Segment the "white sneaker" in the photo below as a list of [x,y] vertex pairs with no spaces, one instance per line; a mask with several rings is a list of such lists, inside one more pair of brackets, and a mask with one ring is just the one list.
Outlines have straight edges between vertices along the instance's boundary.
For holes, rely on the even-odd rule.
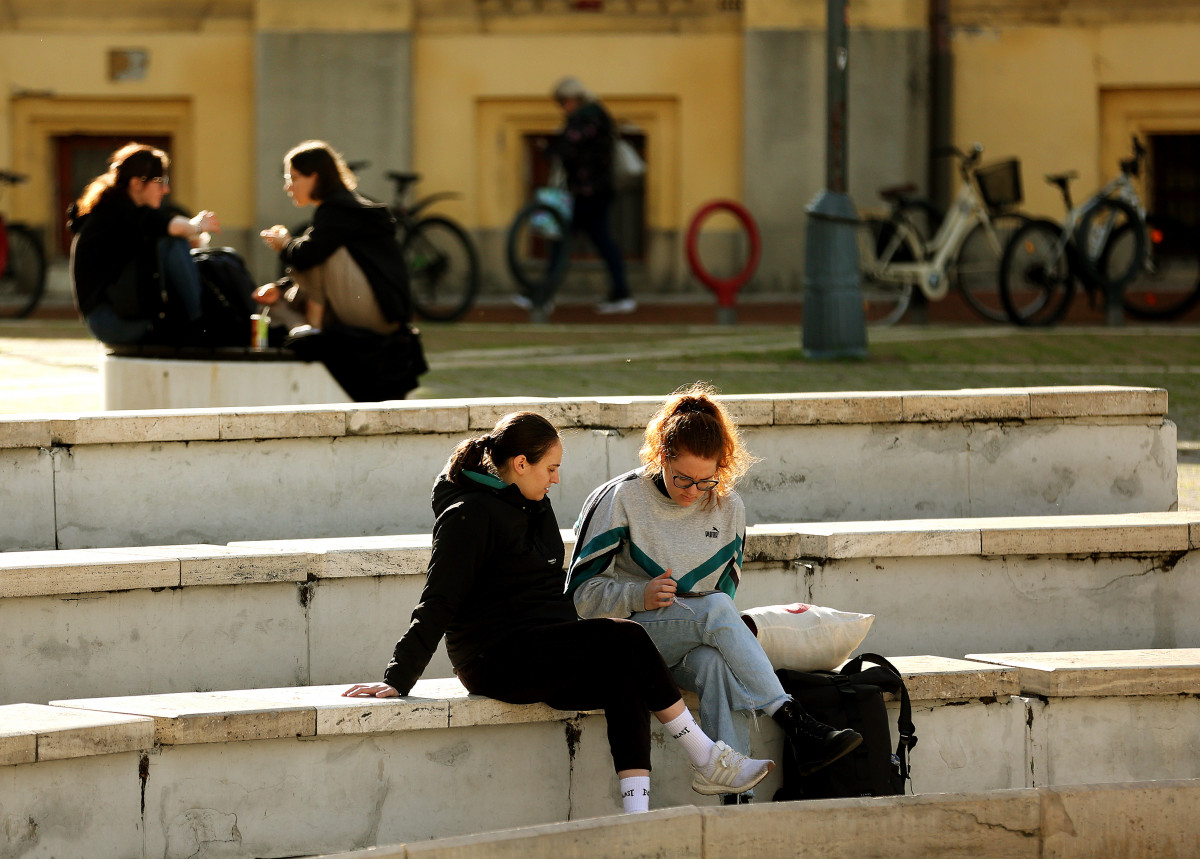
[[[531,313],[535,308],[533,302],[529,297],[522,294],[517,294],[511,298],[513,304],[518,307]],[[542,306],[542,310],[545,315],[549,315],[553,312],[555,305],[553,301],[548,301]]]
[[717,741],[712,749],[709,762],[702,767],[693,767],[695,774],[691,787],[694,791],[703,795],[738,794],[749,790],[759,783],[774,767],[773,761],[752,759],[733,750],[722,741]]
[[637,302],[631,297],[615,301],[600,303],[596,308],[596,312],[603,315],[620,314],[625,314],[634,312],[637,308]]

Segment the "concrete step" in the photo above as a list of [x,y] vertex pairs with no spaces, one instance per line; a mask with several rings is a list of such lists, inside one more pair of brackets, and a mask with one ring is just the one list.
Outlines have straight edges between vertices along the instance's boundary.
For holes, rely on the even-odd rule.
[[[226,842],[222,856],[309,854],[617,814],[619,802],[601,714],[508,705],[468,694],[453,680],[423,681],[405,699],[346,699],[344,685],[55,701],[52,706],[0,706],[0,800],[9,848],[30,830],[47,853],[78,855],[84,842],[98,855],[189,856],[204,843]],[[1200,741],[1200,649],[1097,653],[994,654],[971,661],[926,656],[894,658],[911,694],[919,742],[912,752],[913,797],[804,803],[814,808],[875,809],[919,808],[953,793],[997,791],[974,806],[996,836],[1013,835],[1013,826],[996,824],[1022,788],[1051,788],[1069,784],[1200,778],[1200,759],[1185,751]],[[655,727],[653,804],[658,808],[715,803],[689,792],[690,769],[677,744],[667,742]],[[1036,820],[1016,827],[1017,844],[1070,832],[1075,846],[1108,843],[1090,814],[1068,828],[1059,815],[1056,829],[1039,834]],[[1022,688],[1025,679],[1039,689],[1045,674],[1066,671],[1079,679],[1065,696],[1037,696]],[[720,813],[785,814],[788,804],[765,804],[781,774],[777,769],[758,790],[761,804]],[[779,759],[782,737],[772,720],[761,718],[755,753]],[[716,844],[746,846],[768,836],[752,826],[739,837],[727,830]],[[1195,828],[1163,823],[1132,830],[1154,830],[1166,845]],[[952,840],[978,830],[948,824],[943,814],[941,836]],[[978,841],[984,855],[1027,855],[995,852],[1003,841]],[[1122,786],[1130,803],[1154,786]],[[1172,855],[1102,852],[1053,855]],[[1121,676],[1118,684],[1103,681],[1107,671]],[[1168,688],[1161,684],[1164,669],[1174,678]],[[841,834],[850,843],[857,837],[853,828]]]
[[[377,679],[423,588],[432,537],[426,534],[166,546],[0,553],[0,677],[0,703],[44,703],[51,698],[178,692],[221,688],[319,685]],[[876,615],[862,649],[886,654],[919,652],[956,658],[967,652],[1165,647],[1200,640],[1200,511],[1096,516],[1059,516],[776,525],[749,527],[738,605],[743,608],[801,602]],[[438,648],[426,677],[453,675],[443,648]]]

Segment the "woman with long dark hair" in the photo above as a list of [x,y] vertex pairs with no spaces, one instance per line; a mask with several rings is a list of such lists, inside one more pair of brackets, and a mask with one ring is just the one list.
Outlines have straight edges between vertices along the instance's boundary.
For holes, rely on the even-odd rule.
[[352,697],[390,697],[407,694],[421,675],[443,635],[458,678],[469,691],[514,704],[542,702],[563,710],[604,709],[610,749],[620,783],[624,811],[646,811],[649,803],[651,712],[682,745],[694,766],[693,790],[706,795],[739,793],[756,785],[774,766],[770,761],[751,759],[706,736],[693,719],[657,650],[640,625],[613,619],[580,620],[560,585],[565,549],[547,493],[558,481],[563,447],[556,429],[540,414],[527,412],[505,415],[489,433],[458,444],[433,487],[434,526],[432,555],[422,596],[384,674],[384,682],[355,685],[342,694]]
[[[284,155],[284,189],[297,207],[315,206],[311,227],[297,237],[281,224],[260,232],[264,243],[278,254],[304,300],[294,302],[304,308],[302,316],[289,317],[290,304],[280,304],[273,314],[290,328],[306,323],[317,329],[337,324],[381,334],[392,334],[411,320],[411,305],[405,262],[395,238],[396,223],[386,206],[356,193],[357,180],[341,155],[323,140],[306,140]],[[277,283],[261,287],[254,296],[262,304],[277,305],[285,290]]]
[[75,234],[71,254],[71,276],[76,304],[90,331],[100,341],[113,344],[196,342],[202,331],[201,285],[198,271],[190,255],[190,243],[220,229],[216,215],[206,210],[190,218],[162,205],[169,188],[169,158],[165,152],[145,144],[130,143],[111,154],[108,169],[89,184],[73,206],[69,224]]

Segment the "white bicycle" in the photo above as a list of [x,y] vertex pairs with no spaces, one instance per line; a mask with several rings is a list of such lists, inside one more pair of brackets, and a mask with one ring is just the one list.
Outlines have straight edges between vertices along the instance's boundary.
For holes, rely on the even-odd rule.
[[1001,323],[1008,318],[999,293],[1000,261],[1009,239],[1028,219],[1011,210],[1023,200],[1019,162],[1014,158],[981,167],[982,146],[976,142],[969,154],[951,146],[943,152],[956,156],[962,181],[948,213],[932,233],[935,210],[928,202],[907,196],[904,189],[892,189],[880,193],[893,204],[889,215],[863,218],[858,234],[864,310],[868,325],[884,326],[896,323],[906,313],[916,287],[931,301],[944,300],[953,284],[958,284],[967,303],[984,318]]

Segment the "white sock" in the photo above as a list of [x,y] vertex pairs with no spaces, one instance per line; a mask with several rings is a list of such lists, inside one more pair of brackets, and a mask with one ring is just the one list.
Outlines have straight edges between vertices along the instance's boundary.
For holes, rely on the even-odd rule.
[[708,763],[714,743],[701,729],[690,712],[686,707],[681,715],[663,724],[668,733],[682,744],[691,761],[694,766],[702,766]]
[[649,798],[650,776],[637,776],[619,779],[620,789],[622,793],[623,811],[627,813],[640,813],[649,811]]

